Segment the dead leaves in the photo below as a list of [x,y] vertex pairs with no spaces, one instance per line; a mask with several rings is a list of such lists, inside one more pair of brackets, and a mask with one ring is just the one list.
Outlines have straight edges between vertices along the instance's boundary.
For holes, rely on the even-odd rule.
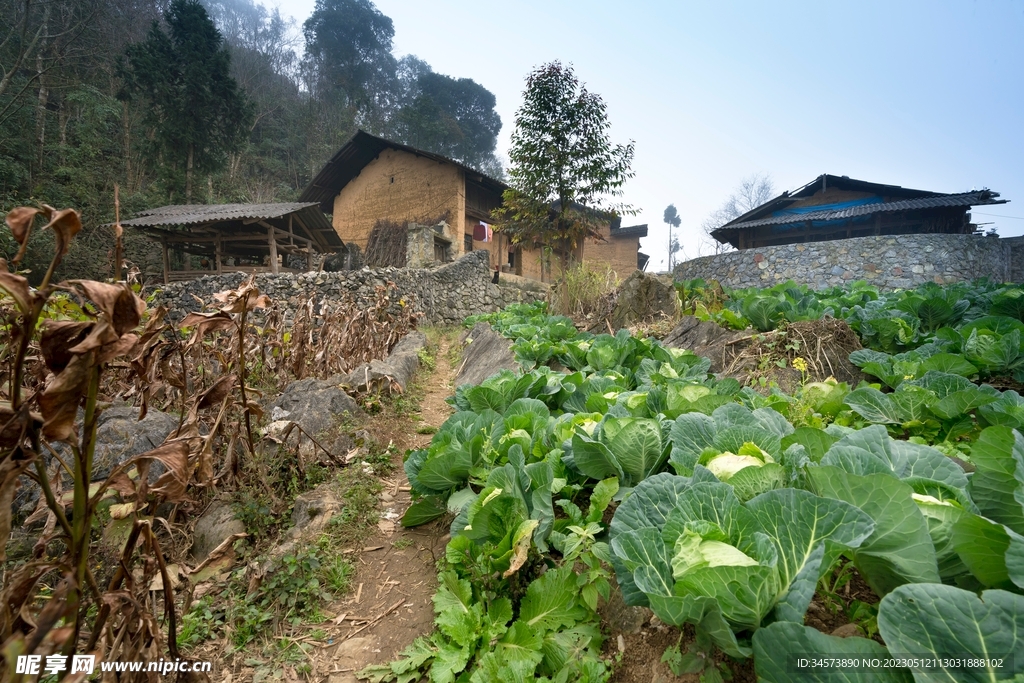
[[13,236],[20,246],[19,250],[12,262],[19,263],[25,254],[34,221],[37,215],[42,215],[49,221],[42,229],[51,228],[55,235],[57,249],[55,257],[58,261],[66,254],[71,241],[82,228],[81,215],[73,209],[58,210],[44,203],[41,208],[27,207],[17,207],[9,212],[6,217],[6,223],[10,227]]

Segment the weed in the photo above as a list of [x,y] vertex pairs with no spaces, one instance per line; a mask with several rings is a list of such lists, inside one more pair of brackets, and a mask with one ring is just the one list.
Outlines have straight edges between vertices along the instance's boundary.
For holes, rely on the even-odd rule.
[[438,428],[432,425],[422,425],[416,428],[416,434],[427,435],[431,435],[437,432]]
[[392,547],[397,550],[401,550],[412,546],[413,544],[412,540],[406,537],[402,537],[397,539],[392,543]]

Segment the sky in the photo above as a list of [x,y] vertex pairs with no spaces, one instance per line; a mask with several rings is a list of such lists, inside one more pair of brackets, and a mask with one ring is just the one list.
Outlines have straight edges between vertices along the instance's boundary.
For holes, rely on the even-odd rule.
[[[663,221],[664,208],[673,203],[680,214],[681,260],[712,252],[699,226],[749,175],[769,174],[778,192],[799,188],[823,173],[938,192],[960,192],[986,187],[1000,193],[1010,204],[978,207],[972,216],[1003,236],[1024,235],[1024,3],[1019,0],[925,0],[836,2],[738,1],[617,2],[565,0],[490,2],[455,0],[376,0],[377,7],[394,21],[396,57],[411,53],[428,62],[436,72],[473,79],[495,94],[503,126],[497,145],[504,159],[528,72],[553,59],[572,64],[578,78],[607,102],[612,142],[635,141],[634,177],[626,183],[622,200],[639,211],[622,225],[649,224],[641,249],[652,257],[648,271],[665,269],[669,228]],[[314,9],[315,0],[265,0],[302,23]]]

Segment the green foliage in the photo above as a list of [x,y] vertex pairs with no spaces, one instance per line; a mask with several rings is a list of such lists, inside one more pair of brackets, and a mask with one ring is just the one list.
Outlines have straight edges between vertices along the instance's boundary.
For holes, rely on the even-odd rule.
[[164,16],[168,29],[167,34],[155,21],[145,41],[128,46],[119,76],[125,81],[119,97],[126,100],[141,98],[146,102],[146,122],[153,128],[160,153],[165,159],[173,159],[177,171],[186,177],[185,194],[187,203],[191,202],[193,172],[208,173],[220,170],[226,162],[227,154],[238,150],[252,116],[251,106],[230,72],[230,56],[217,29],[199,0],[173,0]]
[[[855,356],[893,381],[894,392],[864,383],[854,389],[835,381],[807,383],[792,397],[775,389],[766,393],[708,376],[709,361],[644,338],[577,333],[565,319],[547,315],[544,305],[519,306],[481,318],[512,340],[522,371],[502,371],[474,387],[459,387],[451,402],[459,409],[438,431],[428,449],[411,453],[405,463],[416,501],[407,524],[452,513],[452,538],[446,552],[447,589],[436,632],[389,666],[362,672],[379,680],[456,680],[558,675],[539,641],[518,640],[515,623],[540,627],[549,639],[577,632],[607,592],[609,563],[628,605],[648,605],[667,625],[691,624],[697,637],[686,649],[670,648],[664,659],[677,674],[700,672],[705,680],[717,680],[729,671],[712,665],[717,649],[736,659],[754,656],[756,672],[767,681],[794,680],[787,658],[799,654],[886,656],[886,647],[866,638],[836,639],[801,623],[813,596],[873,637],[880,633],[895,656],[897,638],[914,638],[921,605],[901,599],[906,594],[936,590],[930,611],[952,624],[936,628],[983,634],[968,650],[982,652],[998,628],[1014,631],[1007,619],[1024,589],[1024,442],[1024,398],[971,382],[965,360],[939,343],[953,337],[947,331],[901,358],[870,349]],[[985,617],[953,584],[1005,595],[1007,609]],[[539,596],[562,592],[538,581],[573,566],[579,596],[564,603]],[[979,315],[960,329],[1013,333],[1019,320]],[[855,574],[866,582],[883,603],[845,595]],[[850,674],[850,680],[909,681],[909,671]],[[970,295],[959,290],[942,299],[959,315]],[[801,672],[796,680],[842,680],[831,670]],[[926,307],[914,330],[939,325]],[[920,316],[923,304],[910,300],[900,314]],[[607,533],[602,520],[613,500],[618,502]],[[797,292],[772,305],[790,312]],[[497,635],[485,642],[485,633],[507,613]],[[516,658],[504,654],[511,634],[516,636]],[[876,301],[870,289],[861,289],[862,302]],[[565,680],[589,680],[582,668]],[[962,464],[967,459],[976,469],[969,477]],[[496,596],[510,600],[508,613]]]
[[528,75],[523,103],[517,112],[509,151],[510,167],[508,175],[509,189],[504,192],[504,205],[495,211],[499,229],[507,234],[511,243],[551,249],[566,257],[583,244],[585,238],[597,235],[597,221],[608,221],[607,213],[630,213],[629,207],[607,203],[608,198],[621,195],[621,188],[632,175],[633,143],[613,146],[608,134],[607,106],[599,95],[590,92],[577,79],[571,67],[556,61],[538,68]]

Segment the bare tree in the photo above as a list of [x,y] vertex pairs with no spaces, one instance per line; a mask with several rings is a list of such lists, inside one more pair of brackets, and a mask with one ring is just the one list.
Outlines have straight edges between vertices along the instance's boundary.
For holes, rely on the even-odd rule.
[[775,187],[770,175],[766,173],[756,173],[744,178],[738,187],[723,203],[720,207],[703,220],[701,226],[714,253],[720,253],[731,249],[730,245],[720,243],[711,236],[712,231],[765,203],[774,197],[776,193]]

